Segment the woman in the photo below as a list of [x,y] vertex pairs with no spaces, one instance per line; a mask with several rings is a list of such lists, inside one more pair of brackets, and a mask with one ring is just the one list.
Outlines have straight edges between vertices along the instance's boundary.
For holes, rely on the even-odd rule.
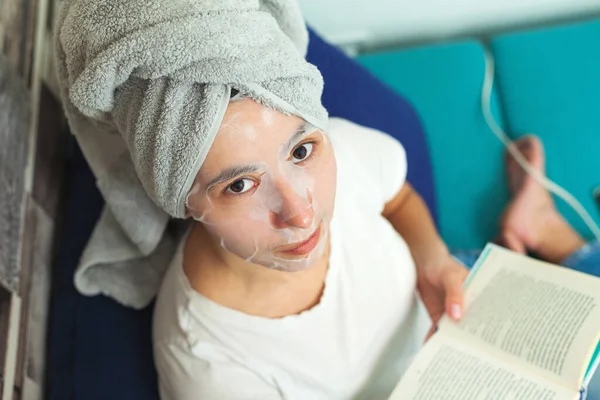
[[445,307],[457,317],[461,314],[461,284],[467,271],[454,260],[438,236],[422,201],[405,182],[406,160],[402,146],[389,137],[343,120],[331,119],[328,133],[309,128],[301,118],[274,111],[248,98],[231,102],[215,139],[188,198],[188,213],[197,220],[178,253],[164,281],[156,308],[154,342],[163,399],[312,398],[348,398],[363,390],[386,354],[395,359],[394,367],[377,376],[371,390],[388,393],[423,341],[431,323],[415,296],[416,271],[421,276],[422,293],[433,319],[439,318]]
[[[155,312],[154,346],[162,399],[289,399],[386,398],[427,336],[427,332],[445,311],[457,320],[463,308],[461,286],[468,271],[454,259],[437,233],[424,203],[405,181],[406,159],[402,145],[382,133],[339,119],[331,119],[328,133],[312,129],[299,117],[282,114],[247,98],[230,102],[218,133],[188,197],[188,212],[196,221],[181,246],[164,281]],[[557,264],[583,246],[583,241],[558,214],[549,195],[510,160],[507,167],[514,198],[503,217],[501,242],[518,251],[530,250]],[[529,137],[517,143],[536,168],[543,171],[543,152],[539,140]],[[426,310],[414,293],[417,286]]]
[[[156,293],[166,265],[173,260],[162,283],[154,317],[154,348],[162,399],[307,399],[386,398],[443,312],[460,319],[465,268],[454,259],[438,235],[423,201],[406,182],[406,156],[401,145],[386,135],[340,119],[328,119],[320,100],[324,83],[317,69],[304,60],[309,36],[296,3],[288,0],[206,1],[169,0],[69,0],[64,2],[56,30],[56,57],[61,95],[70,125],[96,177],[106,205],[74,278],[79,291],[88,294],[104,293],[131,307],[145,307]],[[501,241],[515,250],[531,249],[556,262],[583,244],[558,215],[545,192],[533,188],[528,178],[511,168],[516,197],[504,220]],[[172,258],[169,219],[187,217],[196,220]],[[548,242],[547,228],[561,238],[560,244]],[[531,160],[540,164],[539,150],[530,152]],[[230,96],[233,87],[245,96]]]

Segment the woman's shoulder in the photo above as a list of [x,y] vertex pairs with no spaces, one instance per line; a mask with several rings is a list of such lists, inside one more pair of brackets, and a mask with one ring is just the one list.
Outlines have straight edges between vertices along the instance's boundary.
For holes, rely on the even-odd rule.
[[400,170],[405,170],[406,158],[405,151],[401,143],[391,136],[379,130],[363,126],[348,120],[340,118],[330,118],[328,131],[328,135],[332,143],[339,164],[344,165],[346,162],[368,172],[377,178],[382,174],[381,167],[404,167]]
[[188,233],[181,240],[164,277],[155,303],[153,319],[153,342],[181,344],[190,340],[189,333],[193,330],[201,333],[197,326],[193,326],[193,311],[202,306],[202,302],[198,300],[193,291],[184,271],[184,254],[185,244],[188,238]]
[[[350,190],[357,190],[359,195],[367,196],[376,202],[377,207],[383,209],[383,205],[390,200],[401,188],[405,181],[407,169],[406,154],[402,145],[396,139],[385,133],[375,129],[363,126],[341,118],[330,118],[328,133],[333,146],[338,166],[338,188]],[[346,184],[342,187],[339,183]]]
[[335,141],[334,146],[341,146],[358,149],[371,150],[384,150],[389,148],[396,149],[403,146],[397,140],[388,134],[380,130],[365,126],[343,118],[335,117],[329,118],[328,134],[333,141]]

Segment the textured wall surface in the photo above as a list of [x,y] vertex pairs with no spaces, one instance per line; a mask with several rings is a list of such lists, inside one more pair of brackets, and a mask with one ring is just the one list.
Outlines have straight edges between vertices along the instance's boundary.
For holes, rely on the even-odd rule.
[[595,14],[600,16],[600,0],[394,0],[298,0],[306,19],[327,39],[337,44],[362,47],[390,46],[396,44],[437,40],[451,37],[474,36],[484,35],[488,33],[562,21],[566,20],[591,17]]

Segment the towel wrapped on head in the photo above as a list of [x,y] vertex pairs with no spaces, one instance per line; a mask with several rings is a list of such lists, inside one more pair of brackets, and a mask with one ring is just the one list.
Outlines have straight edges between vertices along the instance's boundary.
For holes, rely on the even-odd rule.
[[304,60],[308,42],[308,34],[296,2],[289,0],[169,0],[65,0],[56,33],[56,53],[61,94],[70,125],[95,175],[106,206],[83,256],[75,278],[77,289],[86,294],[104,293],[127,305],[139,308],[148,304],[157,292],[164,272],[168,266],[182,229],[166,229],[171,217],[184,218],[186,197],[217,133],[233,89],[283,113],[297,115],[319,128],[326,129],[327,113],[320,101],[323,86],[322,77],[316,68]]

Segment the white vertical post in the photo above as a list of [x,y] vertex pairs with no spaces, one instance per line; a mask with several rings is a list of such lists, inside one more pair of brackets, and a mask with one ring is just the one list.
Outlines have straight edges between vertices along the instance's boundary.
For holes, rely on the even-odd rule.
[[1,400],[13,400],[13,395],[15,382],[15,378],[19,337],[19,333],[21,314],[21,306],[22,302],[20,298],[17,294],[13,293],[11,296],[6,343],[6,352],[5,363],[3,367],[3,387]]

